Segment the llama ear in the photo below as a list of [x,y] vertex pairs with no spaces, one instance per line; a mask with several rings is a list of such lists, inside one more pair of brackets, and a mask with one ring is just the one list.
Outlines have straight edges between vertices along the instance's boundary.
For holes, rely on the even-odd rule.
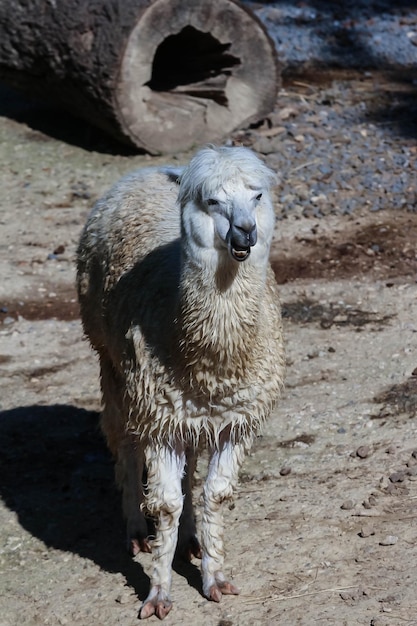
[[180,183],[181,175],[182,175],[185,168],[184,167],[168,166],[164,168],[163,169],[164,173],[166,174],[170,182],[175,182],[178,186]]
[[280,184],[281,180],[281,179],[278,173],[274,171],[264,164],[264,170],[267,186],[267,188],[271,188],[276,186]]

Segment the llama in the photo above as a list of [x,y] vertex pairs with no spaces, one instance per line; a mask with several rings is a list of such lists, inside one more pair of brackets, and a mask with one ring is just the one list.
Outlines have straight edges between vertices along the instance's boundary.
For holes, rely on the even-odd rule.
[[[121,488],[129,551],[134,555],[141,551],[154,553],[150,592],[138,613],[142,619],[154,614],[162,620],[173,606],[170,596],[172,560],[176,551],[187,558],[201,557],[203,592],[208,599],[219,602],[224,594],[239,594],[237,587],[223,575],[224,553],[222,503],[232,497],[244,455],[279,397],[284,375],[284,353],[279,299],[275,279],[269,263],[269,253],[274,225],[274,213],[269,191],[276,177],[251,150],[241,147],[208,147],[201,149],[185,168],[159,167],[143,168],[123,178],[96,204],[81,235],[77,263],[77,286],[84,330],[100,359],[103,406],[101,425],[116,463],[116,478]],[[204,504],[201,525],[201,546],[197,537],[192,503],[191,484],[196,452],[205,447],[209,452],[209,467],[203,490]],[[155,520],[156,534],[154,541],[149,538],[144,511]]]

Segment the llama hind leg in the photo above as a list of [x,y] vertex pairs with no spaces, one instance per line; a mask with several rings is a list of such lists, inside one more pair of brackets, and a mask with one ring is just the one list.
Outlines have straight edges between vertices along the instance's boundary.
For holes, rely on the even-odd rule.
[[142,477],[144,464],[143,461],[143,451],[135,440],[135,436],[131,436],[119,447],[116,468],[116,479],[122,490],[123,512],[126,520],[127,534],[127,548],[130,554],[134,556],[140,552],[151,552],[151,545],[148,536],[148,529],[147,522],[141,508],[144,497],[143,492]]
[[126,412],[124,400],[124,380],[113,366],[111,358],[104,349],[100,355],[101,377],[101,384],[104,408],[101,417],[101,426],[107,440],[108,445],[116,461],[115,470],[116,481],[122,492],[122,496],[124,517],[127,521],[127,544],[129,552],[134,555],[141,551],[150,552],[150,545],[147,539],[148,534],[146,521],[141,509],[143,498],[142,476],[143,468],[143,451],[136,437],[125,433],[126,422],[125,418]]
[[195,519],[192,500],[192,480],[196,464],[196,458],[193,449],[188,449],[186,453],[186,463],[185,472],[182,483],[182,487],[184,495],[184,499],[183,510],[180,518],[179,527],[179,535],[177,549],[177,554],[186,561],[191,561],[192,557],[201,558],[201,547],[197,536]]
[[179,444],[177,448],[153,446],[145,447],[145,459],[148,475],[146,502],[147,508],[156,521],[156,537],[153,547],[153,572],[151,578],[151,589],[140,610],[139,616],[142,620],[154,614],[162,620],[172,608],[170,593],[172,574],[172,563],[178,539],[178,528],[183,506],[182,481],[186,459],[185,452]]
[[238,472],[244,457],[245,449],[242,445],[230,443],[225,436],[220,438],[219,446],[213,451],[210,459],[208,473],[203,492],[204,502],[204,509],[202,521],[202,558],[203,592],[207,598],[217,602],[221,600],[222,595],[239,594],[239,590],[231,582],[227,581],[223,573],[224,549],[222,503],[231,499],[238,479]]

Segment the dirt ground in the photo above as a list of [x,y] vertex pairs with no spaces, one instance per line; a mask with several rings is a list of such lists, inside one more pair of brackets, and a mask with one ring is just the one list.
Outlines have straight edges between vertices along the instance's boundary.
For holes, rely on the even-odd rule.
[[[165,621],[172,626],[202,624],[209,626],[292,625],[384,626],[417,625],[416,575],[417,568],[417,213],[398,210],[373,212],[359,208],[349,215],[327,215],[319,219],[297,215],[278,221],[271,259],[281,288],[288,357],[288,375],[284,398],[244,464],[236,502],[226,510],[226,571],[241,589],[240,597],[225,597],[220,604],[209,603],[202,596],[198,560],[189,565],[175,564],[173,582],[174,609]],[[97,361],[83,338],[74,289],[74,253],[79,233],[93,201],[122,174],[136,167],[167,161],[142,155],[116,154],[90,130],[69,118],[50,119],[56,112],[28,109],[11,98],[9,109],[0,119],[0,274],[0,447],[2,504],[0,510],[0,625],[134,625],[149,584],[150,554],[131,559],[124,552],[124,527],[110,459],[98,429],[99,393]],[[199,501],[204,473],[204,459],[198,470],[194,498]],[[190,155],[180,154],[177,159],[183,163]]]

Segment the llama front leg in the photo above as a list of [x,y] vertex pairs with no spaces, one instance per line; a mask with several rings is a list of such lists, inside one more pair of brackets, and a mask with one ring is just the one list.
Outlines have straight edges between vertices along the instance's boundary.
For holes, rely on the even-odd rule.
[[227,581],[223,573],[224,549],[222,503],[227,500],[231,499],[238,479],[238,472],[243,460],[245,452],[244,446],[230,442],[225,435],[220,438],[219,447],[213,451],[210,459],[208,474],[203,491],[204,503],[204,509],[202,521],[202,554],[203,591],[206,598],[219,602],[223,594],[232,594],[236,595],[240,592],[231,582]]
[[183,498],[181,485],[186,459],[184,449],[179,445],[175,448],[164,446],[150,446],[145,449],[145,459],[148,479],[146,499],[146,506],[151,515],[155,517],[156,525],[156,537],[153,547],[153,572],[151,578],[151,588],[138,616],[143,619],[155,614],[158,618],[162,619],[168,614],[172,607],[172,602],[170,598],[170,591],[172,575],[172,563],[178,539],[178,527],[183,505]]

